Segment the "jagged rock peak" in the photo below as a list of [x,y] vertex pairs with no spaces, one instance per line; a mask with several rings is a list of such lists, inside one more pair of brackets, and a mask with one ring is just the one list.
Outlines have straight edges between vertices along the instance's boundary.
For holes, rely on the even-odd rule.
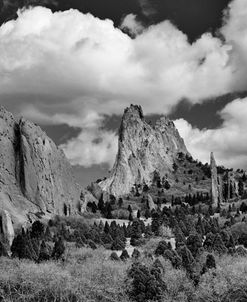
[[150,183],[152,179],[154,171],[158,171],[163,176],[166,174],[171,175],[173,170],[173,166],[177,153],[181,152],[185,154],[189,154],[183,140],[180,136],[173,122],[164,117],[157,121],[154,127],[145,121],[142,109],[140,106],[132,105],[129,108],[125,109],[119,132],[119,144],[117,157],[109,178],[100,183],[101,188],[106,191],[117,196],[129,193],[134,184]]
[[138,105],[135,105],[131,104],[129,108],[128,106],[124,111],[123,119],[134,118],[139,118],[143,119],[144,117],[142,107]]

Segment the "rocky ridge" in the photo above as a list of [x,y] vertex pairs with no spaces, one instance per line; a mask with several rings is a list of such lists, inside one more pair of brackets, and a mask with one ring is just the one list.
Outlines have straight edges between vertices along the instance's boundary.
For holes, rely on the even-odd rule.
[[27,221],[31,221],[41,216],[58,214],[63,215],[75,214],[79,209],[84,209],[83,200],[81,197],[81,188],[77,185],[73,176],[71,167],[62,150],[58,148],[52,140],[35,124],[22,118],[19,120],[15,119],[13,115],[1,107],[0,110],[0,212],[7,211],[10,215],[13,222],[22,224]]
[[161,177],[163,176],[173,182],[174,161],[179,152],[189,155],[189,153],[173,122],[164,116],[158,120],[154,126],[151,125],[145,120],[141,106],[131,105],[129,108],[125,109],[121,124],[119,131],[119,135],[118,152],[114,166],[109,177],[105,180],[99,183],[102,189],[107,192],[116,196],[124,195],[129,193],[134,184],[148,184],[151,182],[155,171],[159,173]]

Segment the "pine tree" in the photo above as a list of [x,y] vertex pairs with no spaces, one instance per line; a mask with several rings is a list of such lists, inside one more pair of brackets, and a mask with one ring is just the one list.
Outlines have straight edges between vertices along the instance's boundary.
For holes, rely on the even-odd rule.
[[39,259],[39,263],[41,261],[48,261],[50,258],[50,252],[48,247],[44,240],[43,240],[40,247],[39,257],[38,261]]
[[104,231],[107,235],[110,231],[110,227],[108,222],[106,220],[104,228]]
[[192,273],[193,275],[194,264],[195,266],[195,261],[193,256],[188,248],[184,245],[185,246],[180,246],[177,251],[179,255],[182,259],[182,264],[183,266],[191,277]]
[[244,184],[242,180],[240,179],[238,183],[238,193],[241,197],[244,193]]
[[40,238],[44,235],[45,229],[44,225],[39,221],[38,220],[36,221],[32,224],[31,233],[31,238]]
[[186,243],[186,244],[188,248],[191,252],[194,258],[195,257],[196,257],[198,253],[202,247],[202,238],[197,234],[192,234],[187,238]]
[[122,252],[122,255],[121,253],[120,259],[124,261],[128,259],[129,258],[130,258],[128,253],[126,249],[125,248]]
[[129,221],[133,221],[133,219],[132,212],[129,213],[129,219],[128,217]]
[[105,209],[104,198],[103,197],[103,193],[102,193],[98,203],[98,208],[102,214],[103,212],[104,214]]
[[140,254],[141,255],[139,250],[135,248],[133,251],[132,256],[132,258],[136,259],[140,258]]
[[115,238],[115,239],[112,244],[111,249],[114,250],[123,250],[125,247],[125,243],[119,238]]
[[57,260],[61,258],[65,251],[65,247],[62,237],[59,237],[58,240],[55,241],[55,243],[52,253],[52,258],[56,259]]

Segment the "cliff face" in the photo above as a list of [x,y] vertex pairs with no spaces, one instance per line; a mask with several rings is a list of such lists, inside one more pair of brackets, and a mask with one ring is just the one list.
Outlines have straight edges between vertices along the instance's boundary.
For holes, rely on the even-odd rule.
[[173,167],[174,160],[179,152],[183,152],[185,154],[189,154],[183,140],[180,136],[173,122],[167,118],[163,117],[155,123],[154,127],[145,121],[141,106],[132,105],[125,110],[122,120],[119,132],[119,143],[118,152],[114,166],[108,179],[99,183],[102,189],[116,196],[123,195],[129,193],[134,184],[151,183],[154,171],[159,172],[160,176],[172,177]]
[[64,154],[40,128],[32,123],[23,119],[16,121],[12,114],[8,112],[4,109],[0,107],[0,210],[5,210],[9,212],[14,222],[24,222],[37,213],[44,213],[66,215],[73,214],[77,211],[77,207],[80,202],[81,191],[79,187],[76,183],[72,174],[70,165],[66,159]]

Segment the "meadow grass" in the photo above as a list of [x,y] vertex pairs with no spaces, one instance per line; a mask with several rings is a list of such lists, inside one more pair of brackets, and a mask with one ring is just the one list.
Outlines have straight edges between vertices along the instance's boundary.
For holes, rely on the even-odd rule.
[[[132,263],[131,259],[125,262],[121,261],[113,261],[109,260],[111,251],[101,248],[94,250],[87,248],[75,248],[73,244],[67,246],[68,251],[64,261],[53,261],[43,262],[39,264],[26,260],[4,258],[0,258],[0,300],[8,302],[126,302],[130,302],[126,294],[126,289],[131,286],[131,282],[126,279],[128,270]],[[243,257],[226,255],[220,256],[214,255],[217,264],[217,268],[208,272],[202,276],[198,286],[195,286],[191,280],[187,277],[186,272],[182,269],[174,269],[170,263],[163,258],[159,257],[163,267],[162,279],[166,285],[166,290],[163,295],[162,302],[202,302],[206,301],[219,302],[228,302],[247,301],[247,258]],[[152,266],[153,260],[149,257],[145,257],[144,252],[153,252],[158,242],[158,237],[143,247],[140,261],[148,267]],[[204,263],[205,255],[202,256]]]

